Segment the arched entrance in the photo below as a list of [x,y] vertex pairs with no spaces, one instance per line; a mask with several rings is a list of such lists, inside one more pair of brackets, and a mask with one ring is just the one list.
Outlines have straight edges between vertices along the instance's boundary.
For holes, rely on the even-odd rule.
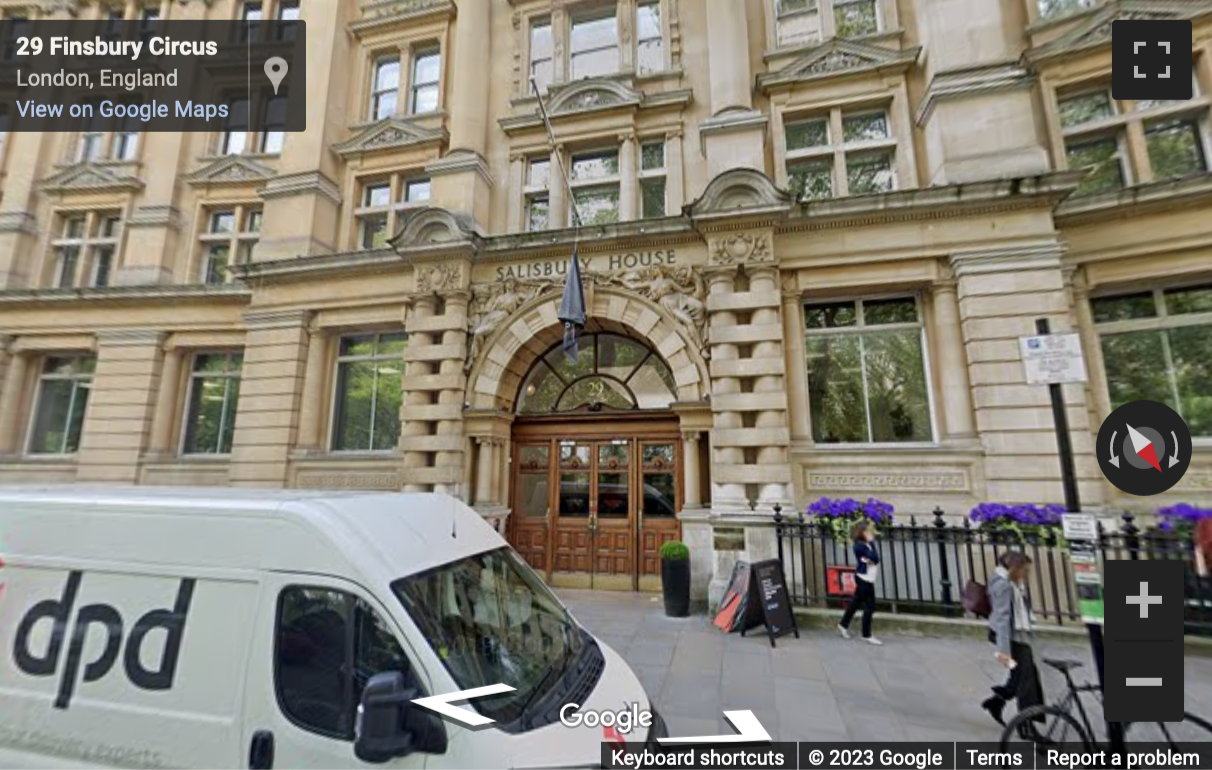
[[535,359],[523,379],[515,405],[512,444],[512,494],[509,536],[515,548],[554,585],[651,591],[659,587],[660,545],[679,536],[678,512],[682,504],[682,461],[677,418],[669,406],[679,398],[674,376],[665,360],[646,344],[619,332],[596,332],[580,337],[575,357],[568,356],[558,341]]

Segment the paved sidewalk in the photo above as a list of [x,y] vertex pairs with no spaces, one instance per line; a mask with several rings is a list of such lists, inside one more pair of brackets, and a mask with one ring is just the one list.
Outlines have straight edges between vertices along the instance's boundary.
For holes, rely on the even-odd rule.
[[[560,595],[583,624],[622,655],[634,669],[675,736],[710,735],[735,732],[723,719],[722,710],[751,709],[776,740],[795,741],[997,741],[1001,730],[978,705],[1005,673],[993,658],[991,645],[974,640],[881,635],[877,614],[874,632],[886,643],[880,648],[821,629],[802,629],[800,638],[783,637],[772,650],[766,637],[756,630],[746,637],[722,634],[704,614],[683,619],[665,618],[659,595],[561,590]],[[1186,657],[1187,710],[1212,719],[1212,658]],[[1036,654],[1090,661],[1087,646],[1045,642]],[[1044,675],[1049,699],[1063,690],[1063,681],[1049,668]],[[1083,667],[1076,679],[1094,678],[1092,670]]]

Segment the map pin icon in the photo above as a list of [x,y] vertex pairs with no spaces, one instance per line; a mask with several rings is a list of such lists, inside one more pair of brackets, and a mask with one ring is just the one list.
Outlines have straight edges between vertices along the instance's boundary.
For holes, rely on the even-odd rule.
[[277,95],[280,84],[287,74],[288,70],[288,64],[282,57],[270,57],[265,61],[264,70],[274,89],[275,95]]

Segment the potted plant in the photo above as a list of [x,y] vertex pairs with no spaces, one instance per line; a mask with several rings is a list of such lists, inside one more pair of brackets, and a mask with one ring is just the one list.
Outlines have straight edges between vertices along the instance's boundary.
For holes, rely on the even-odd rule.
[[893,521],[894,505],[872,498],[862,501],[851,498],[837,499],[822,497],[808,506],[807,514],[814,517],[822,530],[831,533],[835,542],[846,544],[849,540],[851,530],[855,524],[865,520],[869,522],[877,529],[891,525]]
[[969,519],[983,530],[991,531],[1015,543],[1024,543],[1030,538],[1047,543],[1054,537],[1057,544],[1063,546],[1062,518],[1067,509],[1063,505],[1051,504],[1046,505],[1026,504],[981,503],[970,510]]
[[667,617],[685,617],[689,616],[690,596],[690,584],[691,580],[689,550],[685,544],[679,541],[672,540],[664,543],[660,549],[662,586],[665,609]]

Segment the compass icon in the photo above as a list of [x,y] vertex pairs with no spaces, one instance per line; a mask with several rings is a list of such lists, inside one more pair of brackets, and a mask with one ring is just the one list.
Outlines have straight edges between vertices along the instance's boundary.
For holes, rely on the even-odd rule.
[[1139,400],[1122,405],[1111,413],[1101,426],[1097,440],[1097,454],[1100,467],[1107,479],[1120,490],[1136,496],[1153,496],[1169,490],[1182,478],[1190,464],[1192,444],[1190,432],[1182,418],[1171,408],[1155,401]]

